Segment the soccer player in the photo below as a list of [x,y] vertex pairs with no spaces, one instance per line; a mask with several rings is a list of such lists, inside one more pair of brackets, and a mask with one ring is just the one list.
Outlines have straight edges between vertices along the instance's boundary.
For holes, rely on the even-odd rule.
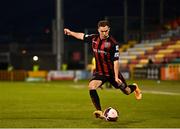
[[95,58],[96,64],[96,70],[94,71],[93,78],[90,80],[88,88],[89,88],[89,92],[92,102],[94,105],[96,109],[93,114],[98,118],[104,119],[102,118],[104,118],[98,94],[96,90],[97,88],[102,86],[105,82],[110,82],[112,86],[116,88],[121,90],[124,94],[128,95],[134,92],[135,94],[136,99],[139,100],[143,97],[141,91],[136,83],[131,84],[133,85],[128,85],[122,75],[119,71],[119,46],[115,39],[110,35],[109,36],[110,29],[110,25],[108,21],[107,20],[103,20],[98,22],[98,30],[99,34],[93,34],[89,35],[84,33],[71,31],[70,29],[65,28],[64,30],[64,34],[71,36],[84,41],[87,42],[91,43],[93,53]]

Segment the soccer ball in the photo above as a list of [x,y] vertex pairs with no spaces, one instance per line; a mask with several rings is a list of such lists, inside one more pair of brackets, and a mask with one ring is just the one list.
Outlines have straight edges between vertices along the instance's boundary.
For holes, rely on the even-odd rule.
[[119,112],[115,109],[111,107],[108,108],[104,110],[104,114],[105,120],[110,121],[117,121],[117,120],[119,116]]

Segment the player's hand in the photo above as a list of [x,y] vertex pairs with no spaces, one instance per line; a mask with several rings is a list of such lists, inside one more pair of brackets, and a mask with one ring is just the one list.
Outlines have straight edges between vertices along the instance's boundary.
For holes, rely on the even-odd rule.
[[119,78],[115,78],[115,80],[119,85],[123,83],[122,82]]
[[64,30],[64,34],[69,35],[71,34],[71,31],[69,29],[65,28]]

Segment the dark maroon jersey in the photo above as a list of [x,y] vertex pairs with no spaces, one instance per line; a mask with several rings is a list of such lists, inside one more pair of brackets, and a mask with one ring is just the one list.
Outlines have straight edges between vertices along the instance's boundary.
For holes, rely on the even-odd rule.
[[93,52],[96,62],[96,69],[94,74],[97,75],[114,76],[114,61],[119,59],[119,46],[115,39],[111,36],[110,36],[106,39],[101,40],[99,36],[100,35],[95,34],[89,35],[85,34],[84,37],[84,41],[86,42],[90,42],[92,47]]

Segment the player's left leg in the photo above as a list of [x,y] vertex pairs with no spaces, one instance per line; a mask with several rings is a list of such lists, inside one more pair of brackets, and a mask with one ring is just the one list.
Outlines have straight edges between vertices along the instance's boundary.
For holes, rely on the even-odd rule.
[[89,93],[92,101],[96,109],[97,110],[101,110],[100,100],[98,94],[96,90],[100,85],[101,87],[102,81],[100,80],[91,80],[88,87],[89,87]]
[[103,113],[101,108],[100,99],[96,90],[98,87],[102,87],[100,86],[105,82],[105,78],[100,76],[94,76],[94,78],[92,78],[90,82],[88,88],[89,86],[89,91],[91,99],[96,109],[93,114],[97,117],[95,118],[99,118],[103,119],[104,117]]

